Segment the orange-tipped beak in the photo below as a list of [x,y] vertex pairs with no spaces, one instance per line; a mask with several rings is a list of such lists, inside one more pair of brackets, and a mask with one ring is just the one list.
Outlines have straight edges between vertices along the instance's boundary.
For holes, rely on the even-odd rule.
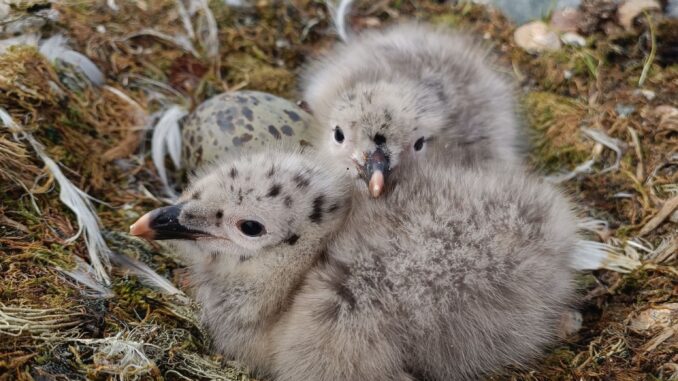
[[382,171],[378,170],[373,172],[368,184],[369,191],[371,195],[375,198],[379,197],[382,193],[384,188],[384,175]]
[[386,179],[388,175],[390,167],[389,162],[389,158],[379,146],[378,148],[368,156],[365,164],[364,171],[368,184],[368,188],[371,195],[376,198],[380,196],[384,192]]
[[150,212],[145,214],[140,218],[136,222],[130,226],[130,234],[136,236],[149,240],[153,240],[154,232],[150,226],[151,218],[151,214],[154,212]]

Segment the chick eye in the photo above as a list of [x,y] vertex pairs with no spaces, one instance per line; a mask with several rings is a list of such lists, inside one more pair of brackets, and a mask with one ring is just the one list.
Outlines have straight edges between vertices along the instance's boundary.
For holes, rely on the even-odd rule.
[[253,237],[257,237],[265,234],[265,227],[260,223],[256,221],[252,220],[242,220],[237,223],[238,228],[241,232],[247,236]]
[[335,141],[341,144],[343,142],[345,138],[343,132],[339,126],[336,126],[334,130],[334,137]]
[[421,137],[415,142],[414,147],[415,151],[420,151],[423,147],[425,141],[424,137]]

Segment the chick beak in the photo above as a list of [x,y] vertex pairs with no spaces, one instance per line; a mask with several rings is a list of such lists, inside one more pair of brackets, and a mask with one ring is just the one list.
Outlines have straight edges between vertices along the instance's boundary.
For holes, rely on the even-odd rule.
[[173,239],[184,240],[195,240],[202,237],[209,237],[210,234],[183,226],[179,221],[182,205],[180,204],[156,209],[145,214],[130,226],[130,234],[150,240],[169,240]]
[[386,178],[389,172],[389,160],[388,158],[381,148],[378,148],[368,156],[365,166],[365,172],[368,183],[368,188],[371,195],[375,198],[379,197],[383,193],[385,185]]

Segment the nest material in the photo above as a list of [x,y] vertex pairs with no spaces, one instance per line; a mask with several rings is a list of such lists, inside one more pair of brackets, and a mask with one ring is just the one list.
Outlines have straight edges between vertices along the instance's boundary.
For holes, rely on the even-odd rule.
[[[499,68],[509,68],[521,86],[520,95],[532,142],[531,161],[535,170],[546,175],[570,172],[588,162],[587,171],[574,172],[561,186],[582,206],[582,214],[609,222],[596,228],[599,238],[645,265],[629,274],[600,271],[580,276],[584,329],[528,369],[515,369],[495,379],[529,380],[606,379],[633,380],[678,378],[676,299],[678,292],[676,213],[678,190],[678,69],[673,48],[664,41],[675,41],[676,21],[653,18],[631,33],[596,25],[611,18],[584,20],[590,44],[532,56],[512,44],[513,26],[495,11],[467,3],[453,6],[427,2],[384,1],[356,3],[349,23],[354,30],[373,27],[411,17],[460,28],[485,38],[498,54]],[[41,142],[73,183],[104,203],[96,207],[105,231],[122,233],[143,212],[161,204],[152,194],[162,194],[162,185],[151,166],[143,118],[159,108],[158,98],[173,98],[192,108],[212,95],[228,89],[246,88],[294,98],[296,72],[304,61],[335,41],[326,7],[312,0],[280,4],[263,1],[252,7],[231,10],[221,0],[209,3],[217,25],[220,51],[217,60],[201,41],[202,32],[189,37],[177,1],[63,2],[54,6],[61,16],[59,23],[42,22],[42,33],[63,32],[72,39],[72,47],[92,59],[107,77],[106,87],[92,87],[73,66],[49,63],[34,47],[13,47],[0,56],[0,104]],[[33,150],[2,127],[0,135],[0,380],[19,379],[248,379],[245,370],[211,355],[209,341],[197,322],[197,308],[154,292],[123,273],[114,273],[111,298],[84,296],[82,287],[63,274],[87,258],[83,241],[67,242],[77,229],[74,215],[58,201],[58,189]],[[180,265],[152,247],[119,233],[107,233],[108,246],[144,261],[180,286],[185,285]],[[50,3],[35,1],[33,5],[13,8],[16,17],[28,17]],[[198,14],[190,20],[199,33],[202,24]],[[175,41],[164,36],[186,36]]]

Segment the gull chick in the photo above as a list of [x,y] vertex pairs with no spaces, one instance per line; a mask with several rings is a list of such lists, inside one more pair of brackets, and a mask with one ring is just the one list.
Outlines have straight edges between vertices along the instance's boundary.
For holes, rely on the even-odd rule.
[[491,162],[520,163],[517,145],[518,125],[512,87],[506,79],[489,66],[486,52],[466,36],[423,25],[407,23],[394,26],[382,31],[369,31],[337,46],[308,68],[304,77],[303,97],[325,131],[318,146],[349,165],[356,164],[356,173],[368,182],[370,193],[375,197],[381,194],[389,182],[390,172],[404,160],[426,157],[426,150],[439,149],[447,152],[440,159],[467,166]]
[[484,170],[410,163],[400,169],[418,175],[404,179],[386,195],[374,201],[352,192],[353,180],[329,159],[274,151],[241,158],[212,170],[192,183],[177,205],[152,211],[133,225],[131,233],[153,239],[169,239],[190,263],[197,299],[204,307],[204,321],[220,353],[245,363],[261,375],[278,380],[470,380],[499,371],[503,366],[526,364],[556,340],[562,316],[566,313],[573,294],[571,256],[577,242],[576,222],[568,203],[550,186],[508,169]]

